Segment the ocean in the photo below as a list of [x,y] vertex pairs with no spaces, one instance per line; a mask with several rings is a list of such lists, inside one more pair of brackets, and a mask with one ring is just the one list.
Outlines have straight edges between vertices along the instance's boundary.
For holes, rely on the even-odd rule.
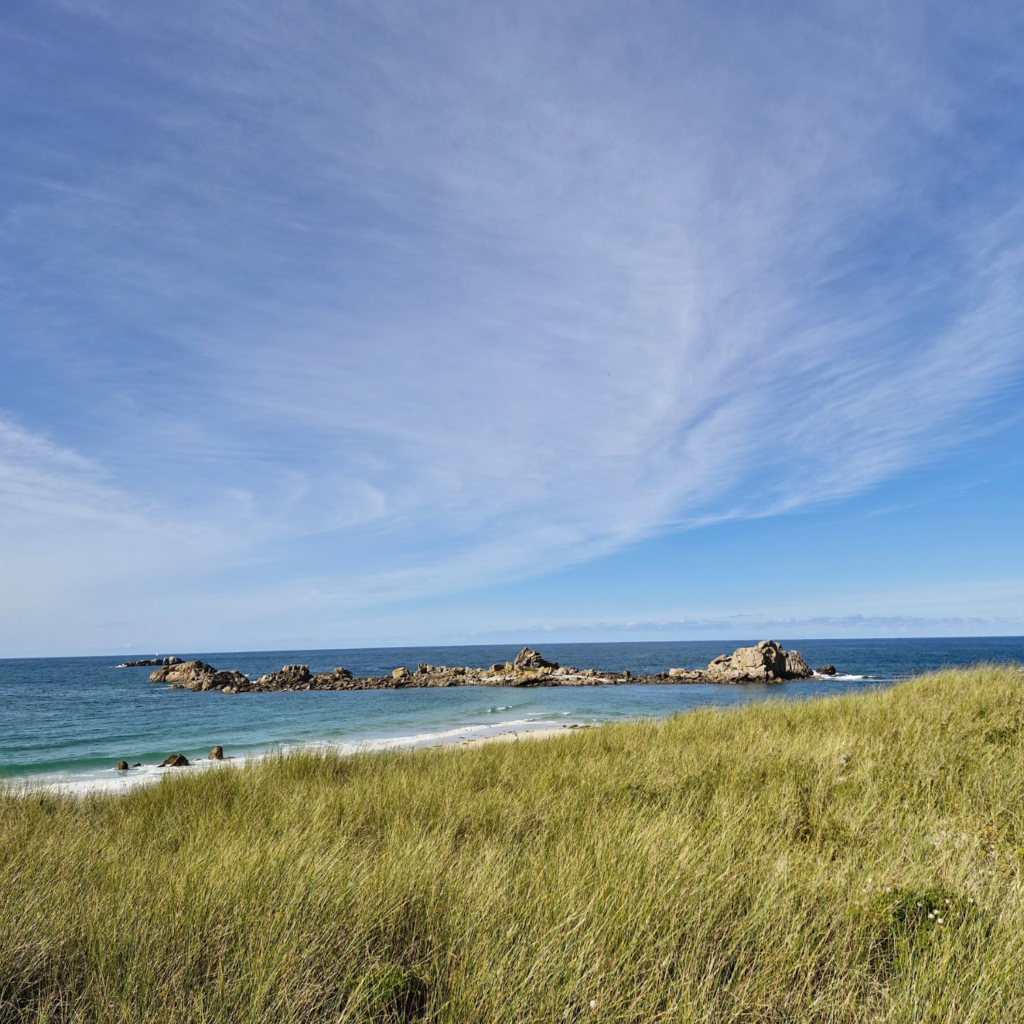
[[[735,705],[757,700],[797,700],[880,687],[919,672],[982,661],[1024,663],[1024,637],[846,640],[782,640],[783,646],[801,651],[812,669],[829,662],[838,668],[836,677],[769,685],[630,685],[526,689],[481,687],[228,695],[177,690],[149,682],[150,668],[118,668],[122,656],[0,660],[0,780],[20,786],[56,786],[74,792],[115,791],[160,777],[157,765],[172,752],[194,759],[205,757],[213,745],[223,746],[226,757],[244,758],[310,744],[332,744],[345,751],[450,743],[513,732],[673,715],[698,707]],[[472,646],[224,653],[164,652],[257,676],[289,664],[308,664],[313,672],[344,666],[358,676],[386,674],[402,664],[414,670],[418,662],[479,667],[514,659],[519,645]],[[577,667],[651,675],[673,667],[703,668],[712,658],[753,641],[534,644],[546,658]],[[115,771],[118,759],[144,766],[126,774]]]

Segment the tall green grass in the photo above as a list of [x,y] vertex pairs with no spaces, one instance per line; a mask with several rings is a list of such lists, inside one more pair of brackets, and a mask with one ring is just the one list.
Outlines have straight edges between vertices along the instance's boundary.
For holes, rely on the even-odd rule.
[[886,692],[799,704],[781,702],[580,731],[547,741],[342,758],[307,753],[175,779],[117,798],[0,797],[0,1020],[5,1021],[728,1021],[1016,1021],[1024,1019],[1024,921],[1020,876],[1024,858],[1024,674],[1012,667],[981,667],[916,678]]

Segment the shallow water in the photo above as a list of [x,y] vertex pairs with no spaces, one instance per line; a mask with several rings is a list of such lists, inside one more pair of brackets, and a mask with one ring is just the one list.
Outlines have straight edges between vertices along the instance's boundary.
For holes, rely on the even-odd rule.
[[[477,687],[340,692],[296,692],[226,696],[217,692],[197,693],[149,683],[150,668],[117,669],[118,657],[0,660],[0,778],[32,784],[57,782],[72,790],[116,788],[158,775],[156,765],[172,752],[203,758],[214,744],[239,757],[305,744],[327,742],[348,750],[396,745],[427,745],[570,724],[586,725],[640,717],[663,717],[701,706],[722,706],[766,699],[799,699],[882,686],[917,672],[980,661],[1024,661],[1024,638],[1003,638],[781,641],[801,651],[811,667],[833,662],[840,676],[774,685],[638,685],[532,689]],[[217,667],[256,676],[292,663],[308,664],[313,672],[344,666],[358,675],[384,675],[401,664],[413,670],[418,662],[479,667],[514,659],[518,646],[483,646],[202,654],[175,652],[184,659],[199,657]],[[650,674],[674,667],[702,668],[716,655],[734,650],[739,641],[536,645],[547,658],[575,667]],[[120,759],[146,766],[126,776],[111,767]]]

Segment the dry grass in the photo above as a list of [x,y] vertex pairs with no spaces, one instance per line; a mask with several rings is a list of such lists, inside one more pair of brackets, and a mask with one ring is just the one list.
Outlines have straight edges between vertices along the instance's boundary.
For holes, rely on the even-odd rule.
[[0,1021],[715,1021],[904,1021],[991,1022],[1024,1020],[1024,916],[1018,872],[1024,860],[1024,676],[1014,667],[979,667],[916,679],[883,693],[796,705],[781,703],[582,731],[554,741],[349,758],[300,755],[165,782],[123,797],[85,800],[0,796]]

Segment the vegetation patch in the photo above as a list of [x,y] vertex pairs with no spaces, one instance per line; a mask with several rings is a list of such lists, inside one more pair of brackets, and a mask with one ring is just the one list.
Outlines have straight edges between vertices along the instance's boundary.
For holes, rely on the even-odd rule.
[[1024,756],[1016,725],[1024,711],[1024,678],[1017,669],[982,666],[914,679],[888,691],[795,704],[774,703],[575,731],[550,740],[351,757],[307,752],[161,782],[118,798],[65,799],[0,793],[0,1024],[11,1022],[452,1022],[829,1022],[980,1022],[1024,1019],[1024,902],[1020,898]]

